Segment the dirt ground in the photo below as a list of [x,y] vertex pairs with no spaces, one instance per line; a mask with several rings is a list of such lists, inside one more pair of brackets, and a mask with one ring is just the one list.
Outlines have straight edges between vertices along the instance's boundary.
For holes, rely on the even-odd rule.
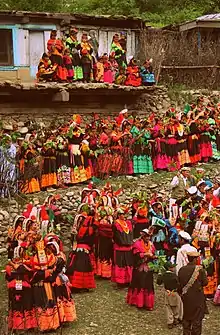
[[[97,289],[87,293],[73,294],[77,312],[77,322],[61,329],[58,329],[56,333],[49,333],[52,335],[111,335],[172,335],[182,335],[181,326],[171,330],[167,329],[166,320],[163,302],[163,288],[155,285],[156,293],[156,302],[154,311],[150,312],[143,310],[138,310],[137,308],[129,306],[125,303],[127,289],[118,290],[114,284],[107,280],[97,279]],[[213,306],[212,303],[208,303],[210,315],[207,315],[203,323],[203,335],[220,335],[220,307]],[[1,317],[0,334],[5,335],[5,322],[7,311],[7,292],[4,281],[4,276],[1,274],[0,289],[0,315]],[[28,332],[27,335],[35,334]]]
[[[163,288],[155,286],[156,292],[156,302],[154,311],[150,312],[143,310],[138,310],[137,308],[129,306],[125,303],[127,289],[119,290],[116,289],[115,285],[105,280],[97,280],[97,289],[90,293],[74,295],[74,298],[77,310],[78,321],[72,328],[64,331],[64,334],[75,334],[88,335],[92,334],[101,335],[153,335],[160,334],[167,335],[174,334],[178,335],[182,334],[181,326],[171,330],[167,329],[166,320],[163,302]],[[209,306],[210,314],[205,317],[203,335],[220,335],[220,327],[219,323],[220,319],[220,308],[213,306],[210,302]]]

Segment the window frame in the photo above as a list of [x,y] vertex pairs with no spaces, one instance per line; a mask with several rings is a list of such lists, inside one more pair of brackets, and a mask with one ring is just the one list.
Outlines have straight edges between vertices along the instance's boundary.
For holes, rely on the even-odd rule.
[[12,28],[2,27],[0,27],[0,36],[2,32],[4,32],[9,36],[5,37],[7,38],[7,54],[8,62],[1,62],[1,58],[0,61],[0,68],[3,67],[13,67],[14,65],[13,48],[13,32]]

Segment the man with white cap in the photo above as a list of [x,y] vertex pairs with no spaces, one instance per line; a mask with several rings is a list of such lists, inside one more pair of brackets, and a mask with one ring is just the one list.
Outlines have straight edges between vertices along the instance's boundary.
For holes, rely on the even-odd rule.
[[197,194],[201,199],[201,200],[205,198],[205,190],[206,184],[204,180],[200,180],[197,184],[198,191]]
[[177,257],[176,261],[177,267],[176,266],[177,275],[181,267],[188,265],[188,260],[187,253],[190,252],[197,252],[197,249],[194,247],[190,245],[191,237],[188,233],[184,231],[180,231],[179,234],[179,243],[181,246],[177,253]]

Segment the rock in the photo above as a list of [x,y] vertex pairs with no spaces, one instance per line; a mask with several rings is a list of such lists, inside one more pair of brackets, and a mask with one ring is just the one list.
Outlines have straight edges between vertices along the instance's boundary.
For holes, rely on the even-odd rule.
[[150,184],[152,185],[148,185],[149,190],[150,189],[154,189],[158,187],[158,185],[156,184]]
[[133,180],[134,177],[132,176],[127,175],[126,178],[128,180]]
[[1,209],[0,214],[3,215],[5,220],[9,220],[10,216],[8,212],[4,210],[2,210]]
[[98,327],[98,324],[91,322],[90,325],[90,327]]
[[23,123],[25,122],[19,121],[17,125],[19,128],[22,127],[24,127],[25,124]]
[[135,180],[138,180],[138,177],[130,176],[129,175],[125,177],[127,178],[125,179],[133,181]]
[[64,246],[63,249],[64,253],[68,253],[69,252],[69,248],[66,246]]
[[62,214],[67,213],[68,213],[68,209],[64,208],[62,208],[61,211]]
[[73,197],[75,193],[73,192],[69,192],[65,194],[67,195],[65,196],[69,197]]
[[16,219],[17,213],[11,213],[11,217],[14,221],[15,217]]
[[0,248],[0,254],[3,254],[7,252],[7,249],[5,248]]
[[64,206],[70,207],[69,206],[70,201],[69,203],[69,201],[65,201],[61,204]]
[[28,133],[28,128],[26,127],[22,127],[18,128],[18,130],[21,134],[25,134]]
[[9,203],[11,205],[16,205],[17,206],[18,205],[16,200],[13,199],[9,200],[8,204]]
[[5,240],[5,239],[2,235],[0,238],[0,242],[4,242]]
[[1,213],[0,215],[0,221],[3,221],[4,219],[4,217]]

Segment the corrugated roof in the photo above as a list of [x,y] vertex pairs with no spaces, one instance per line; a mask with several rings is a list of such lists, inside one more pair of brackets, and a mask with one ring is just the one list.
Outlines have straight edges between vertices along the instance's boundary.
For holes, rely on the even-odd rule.
[[197,18],[196,21],[220,21],[220,13],[216,13],[218,14],[210,14],[202,16]]

